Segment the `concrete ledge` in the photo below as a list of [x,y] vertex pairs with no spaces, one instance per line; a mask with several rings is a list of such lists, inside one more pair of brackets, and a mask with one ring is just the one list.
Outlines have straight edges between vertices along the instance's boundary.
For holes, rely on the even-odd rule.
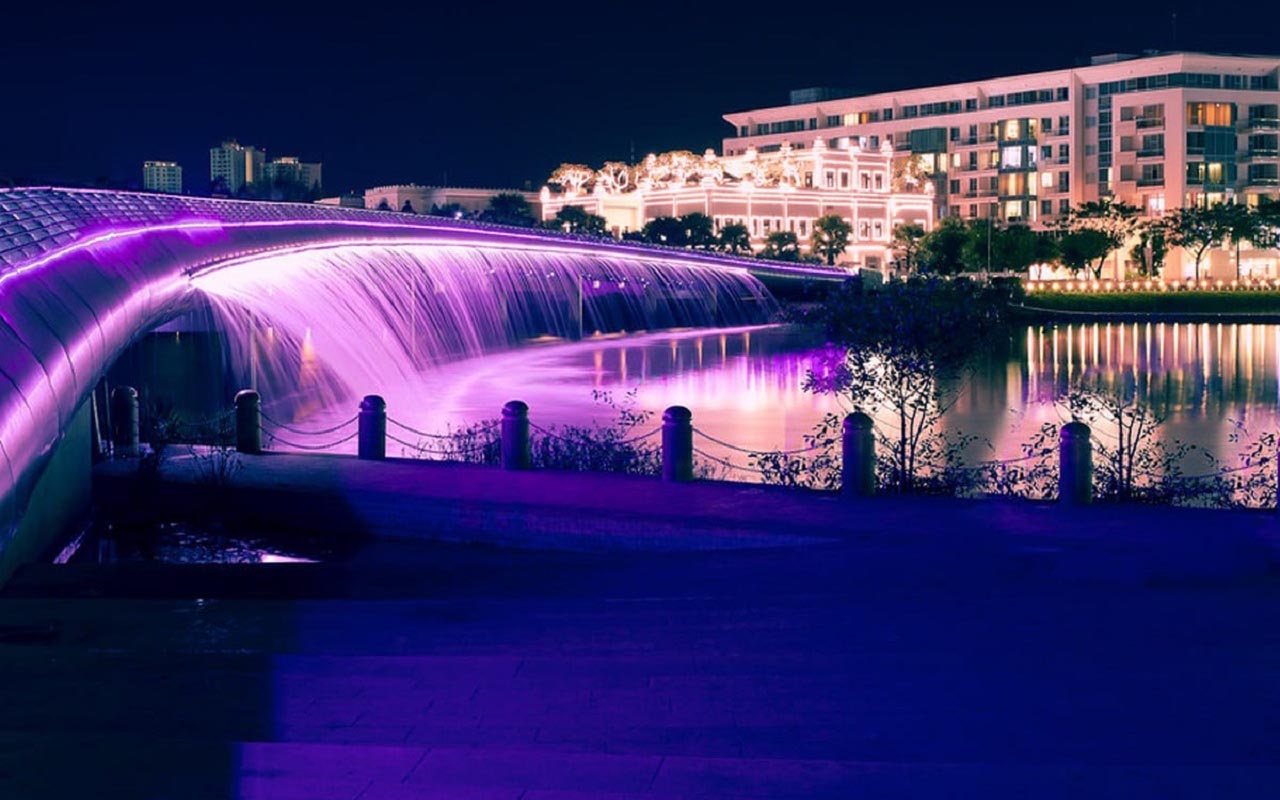
[[168,457],[152,482],[139,482],[136,462],[100,464],[95,473],[95,496],[100,509],[114,516],[145,513],[171,519],[211,510],[245,524],[345,534],[499,545],[535,549],[606,550],[693,550],[800,546],[851,540],[866,548],[910,548],[934,558],[970,559],[983,553],[1017,561],[1021,570],[1089,580],[1158,582],[1210,581],[1271,574],[1277,565],[1280,524],[1273,513],[1114,505],[1075,509],[1017,501],[906,497],[848,501],[834,494],[730,482],[665,483],[653,478],[591,473],[505,472],[497,468],[414,460],[361,461],[349,456],[278,454],[240,457],[244,466],[230,487],[214,487],[201,479],[197,455]]

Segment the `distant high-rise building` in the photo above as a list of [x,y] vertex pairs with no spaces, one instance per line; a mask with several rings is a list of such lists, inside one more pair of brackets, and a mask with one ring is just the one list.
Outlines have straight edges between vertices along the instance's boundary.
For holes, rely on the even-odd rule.
[[271,186],[295,186],[307,191],[318,190],[322,184],[322,163],[314,163],[302,162],[296,157],[280,157],[265,164],[262,175]]
[[210,183],[217,186],[220,181],[230,195],[237,194],[245,186],[261,179],[265,160],[265,151],[254,147],[244,147],[234,140],[223,141],[220,147],[210,148]]
[[183,188],[182,167],[175,162],[159,161],[144,161],[144,167],[143,186],[146,191],[175,194],[182,194]]

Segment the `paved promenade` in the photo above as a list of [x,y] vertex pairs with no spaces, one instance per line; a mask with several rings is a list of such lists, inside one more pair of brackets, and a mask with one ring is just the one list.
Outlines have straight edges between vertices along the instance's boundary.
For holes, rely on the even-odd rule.
[[[1280,594],[1267,537],[1271,516],[1177,512],[1062,515],[1052,509],[996,504],[870,504],[848,526],[814,530],[818,541],[726,546],[738,525],[758,534],[789,513],[788,537],[817,518],[797,516],[804,503],[748,486],[768,503],[709,497],[700,508],[709,548],[645,551],[588,538],[594,547],[555,552],[407,540],[377,541],[338,564],[180,567],[146,564],[27,568],[0,599],[0,797],[381,799],[392,798],[500,798],[504,800],[869,797],[880,798],[1260,798],[1280,795]],[[673,515],[637,488],[636,503],[617,512],[635,522],[643,499],[656,521]]]

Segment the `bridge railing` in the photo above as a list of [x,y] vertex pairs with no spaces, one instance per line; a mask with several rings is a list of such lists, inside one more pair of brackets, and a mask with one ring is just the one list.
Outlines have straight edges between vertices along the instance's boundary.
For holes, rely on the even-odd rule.
[[[532,422],[528,405],[516,399],[503,406],[500,419],[445,433],[420,430],[389,415],[386,402],[379,395],[365,395],[354,415],[324,427],[306,427],[284,422],[264,413],[258,392],[246,389],[236,395],[234,408],[215,418],[221,425],[234,418],[234,450],[252,456],[280,446],[300,452],[331,452],[355,440],[358,460],[386,460],[388,441],[403,447],[403,452],[419,458],[493,464],[508,472],[533,469],[535,433],[541,445],[557,440],[569,449],[582,444],[581,439]],[[660,458],[660,479],[675,484],[697,479],[696,459],[725,469],[721,477],[750,472],[769,478],[763,460],[800,458],[826,451],[833,442],[811,440],[807,446],[790,450],[764,451],[741,447],[694,427],[692,411],[679,405],[665,409],[660,427],[609,439],[606,444],[615,449],[642,448]],[[853,499],[872,497],[881,491],[877,477],[877,446],[873,419],[863,412],[846,414],[840,430],[838,463],[840,495]],[[1057,502],[1070,506],[1090,505],[1094,500],[1094,432],[1084,422],[1074,421],[1061,426],[1056,444]],[[140,451],[136,390],[118,387],[114,393],[112,437],[117,455],[136,456]],[[1280,460],[1273,454],[1245,464],[1197,476],[1144,474],[1140,477],[1188,486],[1214,485],[1239,472],[1269,468],[1274,471]],[[1017,458],[953,467],[957,470],[1008,476],[1030,460],[1051,460],[1054,448],[1046,448]],[[747,465],[733,460],[734,453],[748,456]],[[708,451],[707,446],[718,447],[726,456]]]

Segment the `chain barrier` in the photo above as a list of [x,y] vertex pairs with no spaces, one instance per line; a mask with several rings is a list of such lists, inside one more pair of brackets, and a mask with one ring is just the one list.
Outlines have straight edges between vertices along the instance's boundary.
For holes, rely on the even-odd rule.
[[570,438],[551,430],[530,422],[530,428],[548,438],[554,439],[570,445],[580,444],[586,442],[603,446],[617,446],[630,445],[647,439],[659,434],[662,430],[661,426],[643,434],[627,439],[615,441],[599,441],[584,437],[580,439]]
[[450,449],[438,449],[425,446],[419,443],[412,443],[398,437],[391,433],[387,433],[387,439],[403,446],[417,453],[441,456],[463,456],[483,452],[487,447],[492,445],[496,446],[497,442],[491,443],[479,442],[470,447],[457,447]]
[[[424,438],[441,440],[452,438],[450,434],[445,434],[431,433],[419,430],[396,420],[388,416],[387,422],[392,425],[414,435]],[[493,426],[490,426],[479,430],[488,430]]]
[[358,415],[350,418],[332,427],[318,430],[305,430],[277,421],[266,414],[262,413],[262,419],[266,422],[275,427],[300,436],[316,436],[332,434],[344,428],[358,420]]
[[787,451],[773,450],[753,450],[740,447],[712,436],[695,427],[691,429],[694,433],[716,444],[736,452],[752,455],[766,455],[787,456],[798,455],[826,448],[828,444],[814,444],[807,447]]
[[969,465],[963,464],[952,466],[943,466],[942,469],[952,469],[962,471],[975,471],[997,467],[1004,467],[1029,461],[1050,458],[1055,450],[1049,449],[1044,451],[1027,454],[1020,457],[1009,459],[997,459]]
[[327,444],[319,445],[301,444],[284,439],[273,433],[268,432],[267,434],[273,444],[277,442],[291,448],[306,451],[325,451],[346,443],[356,438],[359,432],[354,432],[343,438]]
[[202,420],[192,421],[182,421],[181,424],[185,427],[193,428],[212,427],[220,424],[231,418],[235,415],[235,409],[233,408],[219,414]]
[[1137,477],[1143,477],[1158,481],[1193,482],[1221,478],[1227,475],[1258,469],[1264,466],[1266,462],[1255,464],[1224,468],[1215,472],[1198,475],[1177,475],[1161,474],[1150,470],[1138,469],[1130,470]]
[[705,452],[695,447],[693,450],[694,454],[727,468],[748,473],[765,474],[762,469],[739,465]]

